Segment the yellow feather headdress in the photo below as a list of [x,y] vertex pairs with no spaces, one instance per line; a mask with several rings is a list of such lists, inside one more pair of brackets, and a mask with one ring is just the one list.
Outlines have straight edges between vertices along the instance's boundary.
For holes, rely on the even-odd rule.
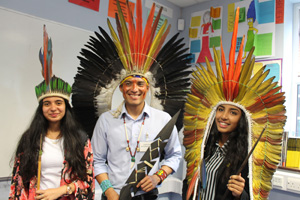
[[204,68],[201,64],[192,74],[193,75],[191,90],[185,105],[184,124],[184,139],[183,143],[186,148],[185,159],[187,162],[187,178],[189,186],[187,199],[191,196],[192,192],[198,188],[195,183],[197,178],[201,179],[200,174],[202,161],[204,157],[204,147],[208,139],[211,127],[214,120],[217,107],[222,104],[231,104],[237,106],[244,111],[248,124],[248,152],[266,125],[265,131],[248,161],[249,165],[249,171],[250,199],[267,199],[272,186],[271,181],[273,175],[280,161],[283,128],[286,119],[284,102],[285,100],[284,93],[280,91],[282,87],[276,87],[277,83],[273,81],[274,77],[267,80],[264,80],[270,71],[264,71],[264,67],[260,69],[257,73],[253,74],[253,68],[255,60],[253,56],[254,47],[249,53],[243,65],[242,59],[244,39],[243,37],[236,62],[234,64],[238,24],[239,7],[236,12],[235,25],[231,43],[231,47],[229,57],[229,65],[227,69],[223,48],[221,42],[221,63],[214,48],[214,57],[216,68],[216,76],[209,62],[206,62],[208,68]]

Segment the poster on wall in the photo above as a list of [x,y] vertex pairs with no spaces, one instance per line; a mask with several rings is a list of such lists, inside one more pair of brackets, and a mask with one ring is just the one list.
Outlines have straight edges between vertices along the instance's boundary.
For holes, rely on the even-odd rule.
[[232,33],[233,27],[234,17],[236,8],[240,6],[239,25],[238,35],[237,42],[237,52],[243,36],[244,34],[245,36],[244,54],[243,58],[245,58],[247,53],[250,51],[253,46],[255,46],[254,56],[257,58],[271,57],[274,56],[275,50],[275,0],[262,1],[256,0],[245,0],[240,2],[234,3],[228,5],[228,23],[227,31]]
[[[163,25],[163,23],[166,21],[164,20],[168,20],[166,19],[168,18],[163,15],[161,15],[158,22],[156,30],[156,35],[160,29]],[[155,21],[158,13],[156,13],[158,12],[154,13],[153,22]],[[150,12],[151,11],[148,11],[148,15],[146,16],[149,16]]]
[[[118,11],[117,7],[117,3],[116,0],[109,0],[108,12],[108,16],[114,18],[115,18],[115,13],[119,12]],[[120,6],[121,8],[126,22],[128,22],[127,15],[128,15],[127,13],[126,4],[126,0],[119,0]],[[132,13],[134,13],[135,5],[136,4],[132,2],[128,2]]]
[[284,0],[276,0],[276,24],[280,24],[284,23]]
[[211,63],[213,60],[213,48],[214,46],[219,53],[220,45],[220,41],[222,30],[222,7],[212,7],[206,10],[195,12],[191,14],[191,18],[189,31],[190,47],[190,52],[192,55],[192,63],[201,63],[205,62],[205,56]]
[[151,9],[151,8],[154,2],[155,4],[155,11],[158,12],[161,6],[162,8],[163,6],[162,15],[163,15],[170,18],[173,18],[173,9],[172,9],[169,7],[165,5],[164,5],[152,0],[146,0],[145,3],[145,7]]
[[272,77],[274,77],[274,78],[273,82],[277,82],[278,83],[277,86],[281,86],[282,84],[282,59],[270,59],[266,60],[256,60],[254,66],[253,70],[253,74],[254,74],[258,71],[264,66],[265,66],[265,71],[269,70],[269,73],[265,79],[266,80]]
[[154,2],[155,6],[155,12],[154,16],[153,21],[154,22],[158,13],[159,10],[162,6],[162,13],[159,20],[156,31],[156,35],[162,26],[165,20],[167,20],[169,18],[173,18],[173,9],[169,8],[168,6],[164,5],[152,0],[148,0],[146,1],[145,2],[145,7],[150,9],[149,10],[147,16],[149,16],[150,11],[153,5]]
[[99,8],[100,0],[69,0],[69,2],[85,7],[96,11],[99,11]]

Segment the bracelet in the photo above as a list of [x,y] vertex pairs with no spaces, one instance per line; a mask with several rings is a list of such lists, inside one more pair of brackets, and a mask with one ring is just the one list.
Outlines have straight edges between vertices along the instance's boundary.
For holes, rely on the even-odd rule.
[[101,188],[103,193],[108,189],[113,187],[112,186],[111,182],[107,179],[107,180],[102,181],[100,185]]
[[168,175],[165,170],[161,169],[159,170],[154,174],[156,175],[160,178],[161,182],[161,183],[166,179]]
[[70,184],[67,185],[66,194],[68,194],[69,195],[73,193],[71,188]]

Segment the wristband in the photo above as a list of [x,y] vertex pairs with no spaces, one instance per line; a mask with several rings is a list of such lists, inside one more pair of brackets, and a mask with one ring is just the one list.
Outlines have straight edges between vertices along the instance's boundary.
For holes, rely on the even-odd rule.
[[159,170],[155,173],[160,179],[162,183],[165,179],[166,179],[168,175],[165,170],[161,169]]
[[102,181],[100,185],[101,188],[103,193],[108,189],[112,187],[112,186],[111,182],[107,179],[107,180]]

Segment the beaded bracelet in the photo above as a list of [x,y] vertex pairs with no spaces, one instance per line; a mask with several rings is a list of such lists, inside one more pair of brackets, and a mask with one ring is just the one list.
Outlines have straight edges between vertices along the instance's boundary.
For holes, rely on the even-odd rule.
[[100,185],[101,188],[103,193],[108,189],[112,187],[112,186],[111,182],[107,179],[107,180],[102,181]]
[[168,175],[165,170],[161,169],[159,170],[155,173],[160,179],[161,181],[161,183],[166,179]]

